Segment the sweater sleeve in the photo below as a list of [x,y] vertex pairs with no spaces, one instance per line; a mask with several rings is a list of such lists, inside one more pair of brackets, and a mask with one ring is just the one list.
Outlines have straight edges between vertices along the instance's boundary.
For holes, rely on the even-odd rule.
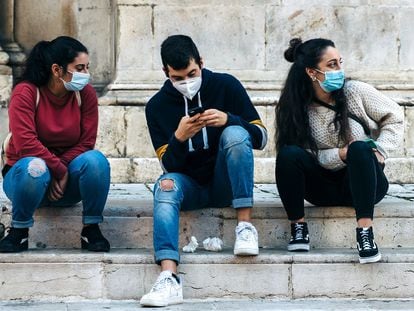
[[380,152],[386,157],[388,156],[388,152],[399,147],[403,139],[404,125],[404,112],[402,107],[388,97],[383,94],[370,85],[362,82],[354,83],[354,87],[350,89],[350,95],[353,100],[358,100],[358,96],[362,100],[362,104],[368,117],[376,122],[379,130],[379,134],[376,140],[376,143]]
[[245,89],[237,79],[233,78],[230,87],[232,101],[231,105],[232,109],[227,111],[228,119],[226,126],[237,125],[241,126],[247,130],[251,137],[253,148],[262,150],[267,145],[267,131],[249,97]]
[[339,148],[329,148],[331,149],[326,149],[318,150],[317,158],[320,165],[326,169],[333,170],[338,170],[346,166],[346,164],[340,159],[339,152]]
[[72,147],[59,156],[61,161],[67,166],[72,160],[81,154],[85,152],[94,148],[96,141],[97,136],[98,118],[98,103],[96,93],[92,86],[88,85],[81,93],[81,125],[81,135],[79,140],[77,144]]
[[59,158],[52,153],[39,141],[36,129],[35,119],[36,107],[36,87],[25,83],[20,83],[14,89],[11,98],[9,109],[9,121],[14,147],[21,158],[30,156],[39,157],[45,161],[53,176],[58,179],[61,179],[67,171],[66,166],[61,162]]

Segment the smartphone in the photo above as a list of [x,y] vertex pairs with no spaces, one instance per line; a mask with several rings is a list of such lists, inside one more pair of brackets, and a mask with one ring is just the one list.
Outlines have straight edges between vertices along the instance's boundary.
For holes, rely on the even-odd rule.
[[195,107],[188,110],[188,114],[191,118],[192,117],[197,114],[199,113],[203,113],[204,112],[204,108],[202,107]]

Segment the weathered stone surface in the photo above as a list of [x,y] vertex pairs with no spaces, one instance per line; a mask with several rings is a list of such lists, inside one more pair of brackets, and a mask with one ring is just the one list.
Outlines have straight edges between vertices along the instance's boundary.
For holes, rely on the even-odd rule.
[[159,273],[159,268],[156,264],[148,265],[122,264],[114,264],[112,265],[106,265],[105,268],[104,282],[105,286],[105,297],[108,299],[138,299],[148,292],[149,292]]
[[[409,7],[402,11],[401,12],[401,17],[400,34],[397,41],[400,46],[399,56],[400,58],[400,70],[406,71],[408,68],[414,68],[414,61],[412,56],[412,52],[414,49],[414,32],[410,29],[412,29],[413,21],[414,9],[413,7]],[[412,6],[412,2],[408,1]]]
[[73,13],[76,20],[75,23],[77,37],[89,50],[91,78],[93,83],[100,88],[109,83],[113,77],[115,46],[113,30],[114,28],[112,14],[113,10],[111,0],[84,0],[80,1],[74,1]]
[[[101,227],[104,234],[109,240],[113,248],[152,248],[153,210],[152,185],[112,184],[104,214],[104,221]],[[414,214],[414,185],[402,185],[390,185],[389,193],[374,209],[376,240],[381,247],[414,247],[411,231]],[[35,215],[35,225],[30,231],[30,248],[80,248],[79,237],[82,225],[82,206],[80,204],[69,208],[39,208]],[[306,203],[305,216],[309,224],[312,247],[316,249],[331,247],[355,248],[355,210],[351,207],[316,207]],[[290,235],[289,223],[274,184],[255,185],[254,196],[253,223],[259,232],[259,245],[264,248],[272,248],[285,249]],[[189,242],[190,236],[195,236],[200,244],[205,238],[215,236],[223,239],[225,247],[232,249],[234,242],[234,231],[236,224],[236,211],[230,207],[225,208],[208,208],[180,213],[180,248]],[[0,192],[0,222],[7,227],[10,222],[11,205],[4,195]]]
[[[391,304],[394,311],[403,311],[414,309],[414,301],[405,299],[395,299],[391,300],[387,299],[319,299],[314,300],[310,299],[252,299],[244,297],[240,299],[221,299],[217,298],[211,299],[185,299],[184,304],[178,305],[173,305],[168,307],[168,311],[203,311],[218,310],[223,311],[246,310],[274,311],[279,310],[289,311],[306,310],[387,310]],[[119,301],[114,300],[102,302],[103,301],[93,301],[71,302],[54,302],[32,301],[28,302],[12,301],[0,302],[0,308],[4,311],[13,311],[25,309],[25,311],[99,311],[107,309],[121,311],[133,311],[141,309],[137,305],[136,301],[127,300]]]
[[[157,158],[135,158],[131,160],[126,158],[117,159],[115,158],[109,158],[112,168],[112,182],[120,183],[131,182],[135,183],[144,182],[155,182],[162,172]],[[414,158],[410,157],[408,158],[390,158],[386,160],[385,173],[391,183],[414,183]],[[266,158],[256,157],[254,161],[255,167],[254,178],[255,183],[275,183],[275,158]]]
[[133,159],[133,167],[134,171],[133,180],[145,180],[145,182],[155,182],[162,173],[161,167],[159,162],[157,158],[137,158]]
[[[119,3],[118,8],[118,20],[123,22],[119,24],[118,37],[118,46],[123,48],[118,49],[117,66],[117,74],[116,76],[117,82],[128,81],[132,81],[146,77],[142,75],[144,71],[152,69],[154,63],[152,50],[153,46],[154,25],[152,8],[148,5],[139,5],[125,6]],[[162,76],[161,71],[158,75]]]
[[0,106],[0,125],[1,123],[0,130],[0,142],[3,142],[4,138],[5,138],[9,131],[8,120],[8,115],[7,108],[3,107]]
[[407,156],[414,157],[414,107],[406,107],[405,110],[405,129],[404,144],[406,151]]
[[[295,298],[327,297],[331,298],[336,297],[350,297],[371,298],[379,297],[384,298],[395,298],[411,296],[414,294],[412,285],[414,282],[414,275],[412,272],[414,268],[414,263],[405,263],[388,265],[385,263],[380,263],[368,265],[352,264],[347,263],[329,264],[318,263],[320,264],[294,264],[292,267],[292,285],[294,289],[293,296]],[[315,286],[315,276],[317,276],[317,286]]]
[[410,183],[414,178],[414,158],[413,157],[409,158],[393,158],[387,159],[386,163],[385,172],[390,182],[395,183]]
[[22,299],[26,300],[35,298],[40,299],[61,299],[67,298],[87,299],[96,299],[102,297],[102,264],[98,262],[89,264],[89,263],[62,264],[54,263],[43,264],[33,261],[29,263],[0,263],[1,299],[7,299],[11,300],[18,299]]
[[[203,252],[183,255],[182,262],[179,268],[184,287],[184,295],[186,299],[197,298],[287,298],[291,299],[320,297],[349,298],[355,297],[368,298],[410,298],[413,294],[412,284],[413,280],[414,256],[413,249],[389,249],[383,248],[383,262],[367,265],[357,264],[358,257],[355,250],[343,249],[333,249],[317,250],[304,254],[275,250],[262,250],[259,256],[247,257],[235,257],[229,249],[221,253],[213,253]],[[154,264],[152,254],[147,250],[134,249],[132,250],[114,250],[109,254],[89,253],[69,250],[33,251],[22,254],[0,254],[0,265],[2,288],[0,299],[46,299],[50,300],[99,299],[137,299],[149,291],[159,272],[159,267]],[[315,276],[318,276],[318,283],[315,287]]]
[[[187,297],[198,298],[206,297],[207,295],[215,297],[251,297],[264,298],[269,296],[276,297],[285,297],[289,295],[289,282],[290,280],[289,265],[281,264],[272,265],[262,264],[260,265],[240,263],[236,265],[232,264],[216,264],[202,265],[184,264],[180,270],[184,277],[184,290]],[[259,282],[252,282],[253,279],[262,281]]]
[[133,178],[133,170],[131,164],[131,160],[127,158],[108,158],[111,168],[111,181],[112,183],[127,182],[134,182],[132,181],[136,178]]
[[[325,37],[334,40],[341,53],[346,60],[346,68],[348,75],[362,79],[375,80],[384,80],[389,72],[398,67],[398,34],[400,27],[400,7],[389,7],[357,5],[355,0],[355,6],[346,6],[339,4],[327,5],[321,4],[317,6],[308,1],[301,1],[302,7],[298,3],[286,2],[281,6],[270,6],[267,11],[267,26],[266,30],[267,40],[267,61],[266,68],[275,70],[279,72],[286,72],[290,64],[283,59],[283,52],[288,46],[289,40],[294,37],[301,37],[306,40],[315,37]],[[366,38],[367,34],[376,40],[374,44],[369,40],[360,40]],[[331,36],[340,32],[341,36]],[[377,59],[384,60],[378,63]]]
[[126,139],[126,132],[125,109],[126,108],[122,107],[104,106],[106,107],[99,107],[99,124],[97,141],[96,145],[96,149],[102,151],[106,156],[111,157],[124,157],[126,153],[126,147],[125,143]]
[[[31,0],[27,1],[14,1],[14,20],[19,22],[14,22],[14,30],[15,40],[21,44],[26,51],[30,50],[39,40],[50,40],[60,35],[64,34],[72,36],[76,36],[76,31],[75,2],[62,0],[46,0],[39,3],[36,1]],[[30,23],[21,22],[27,20],[32,22]]]
[[126,142],[125,140],[126,148],[126,157],[155,157],[155,152],[153,148],[148,129],[145,116],[145,107],[128,107],[125,112]]
[[[159,46],[168,35],[180,33],[191,35],[198,46],[200,53],[204,58],[208,67],[221,70],[230,69],[264,69],[265,57],[265,38],[263,34],[265,17],[265,8],[260,5],[243,5],[243,3],[233,2],[231,6],[223,4],[215,6],[199,1],[188,6],[178,5],[159,5],[154,7],[154,21],[155,31],[154,38],[155,46],[153,58],[154,62],[154,68],[161,68]],[[209,36],[202,29],[208,29]]]

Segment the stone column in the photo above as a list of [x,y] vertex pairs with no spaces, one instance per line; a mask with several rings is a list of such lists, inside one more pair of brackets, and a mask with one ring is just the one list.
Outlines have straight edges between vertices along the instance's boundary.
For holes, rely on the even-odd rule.
[[9,100],[12,87],[12,69],[7,65],[9,62],[9,55],[5,51],[4,52],[0,44],[0,143],[2,142],[8,131],[8,124],[7,105]]
[[15,8],[16,2],[13,0],[2,0],[0,4],[0,42],[2,45],[3,49],[9,56],[9,60],[8,64],[12,67],[13,73],[14,80],[22,74],[23,67],[26,57],[22,49],[17,42],[16,44],[14,30],[15,32]]

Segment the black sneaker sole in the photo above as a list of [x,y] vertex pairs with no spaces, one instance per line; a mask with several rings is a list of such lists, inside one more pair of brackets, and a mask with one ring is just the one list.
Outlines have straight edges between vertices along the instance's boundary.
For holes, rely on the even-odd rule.
[[28,241],[24,242],[24,243],[17,246],[5,247],[4,248],[0,247],[0,253],[17,253],[25,251],[29,250],[28,249]]
[[108,252],[110,251],[110,247],[109,243],[105,242],[91,244],[87,242],[81,238],[81,248],[85,250],[96,252]]

